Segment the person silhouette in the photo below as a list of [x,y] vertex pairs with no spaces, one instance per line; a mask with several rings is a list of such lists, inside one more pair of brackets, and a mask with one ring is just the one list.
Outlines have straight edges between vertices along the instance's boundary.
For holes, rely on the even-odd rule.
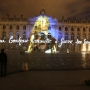
[[5,52],[4,53],[4,49],[1,49],[0,57],[1,67],[1,77],[4,76],[8,75],[7,74],[7,56]]

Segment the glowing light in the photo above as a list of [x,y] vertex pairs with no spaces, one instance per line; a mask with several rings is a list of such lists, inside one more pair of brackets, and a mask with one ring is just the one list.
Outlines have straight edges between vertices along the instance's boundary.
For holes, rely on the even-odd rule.
[[72,44],[73,42],[73,40],[64,40],[64,38],[62,38],[60,43],[59,43],[58,47],[61,47],[63,43],[68,43]]
[[52,48],[53,54],[54,52],[55,54],[56,50],[55,44]]
[[82,54],[86,54],[86,52],[82,52]]
[[34,35],[32,35],[30,39],[30,44],[28,48],[28,52],[32,52],[33,50],[33,44],[32,44],[34,39]]
[[82,51],[86,51],[86,44],[83,44],[82,47]]
[[31,38],[30,40],[33,44],[34,36],[35,35],[31,35]]
[[25,43],[29,41],[28,39],[26,40],[21,39],[21,37],[18,38],[20,39],[13,39],[13,36],[11,36],[9,40],[9,43],[19,43],[20,46],[22,44],[20,43]]
[[[30,40],[30,44],[28,48],[28,52],[30,52],[34,49],[32,49],[35,43],[35,40],[33,35],[31,34],[34,34],[36,32],[38,35],[38,37],[36,40],[38,48],[41,49],[42,49],[43,46],[45,50],[46,46],[45,44],[45,47],[40,44],[40,42],[43,43],[51,43],[52,44],[51,40],[52,42],[52,40],[47,39],[46,41],[44,37],[44,41],[43,42],[42,38],[38,38],[40,37],[43,37],[39,34],[42,33],[44,33],[44,35],[48,35],[49,32],[51,36],[51,37],[55,39],[56,40],[58,40],[58,36],[59,32],[58,34],[59,31],[56,25],[57,21],[58,22],[56,19],[52,19],[52,17],[48,17],[45,15],[42,16],[42,15],[39,16],[32,19],[31,18],[31,22],[35,21],[34,26],[31,31],[30,33],[31,35]],[[56,49],[55,45],[50,49],[52,49],[52,53],[58,52],[56,50]],[[51,53],[51,50],[47,51],[49,50],[46,50],[46,54],[47,52]]]
[[52,48],[52,52],[51,51],[51,49],[46,50],[45,53],[54,53],[59,53],[59,51],[56,51],[56,49],[55,44]]
[[90,44],[88,44],[88,51],[90,51]]
[[30,44],[28,48],[28,52],[31,52],[33,49],[34,43],[37,42],[39,43],[37,44],[45,42],[46,44],[48,41],[51,42],[48,40],[44,41],[39,39],[41,39],[39,36],[38,38],[37,40],[34,40],[34,35],[31,34],[37,32],[39,35],[40,37],[41,36],[40,33],[44,33],[44,35],[47,35],[48,33],[49,21],[47,17],[45,16],[39,16],[36,21],[33,28],[32,27],[31,33]]
[[49,49],[44,52],[46,53],[51,53],[51,49]]

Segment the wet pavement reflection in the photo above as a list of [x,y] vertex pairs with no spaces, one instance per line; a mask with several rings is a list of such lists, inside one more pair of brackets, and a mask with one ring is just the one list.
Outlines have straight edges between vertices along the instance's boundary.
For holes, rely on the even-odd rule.
[[59,69],[63,70],[76,69],[90,69],[90,54],[82,54],[78,53],[70,54],[59,54],[61,53],[55,54],[49,54],[39,53],[23,54],[18,54],[14,53],[16,54],[8,54],[8,72],[17,71],[22,70],[22,63],[27,63],[28,65],[29,70],[39,70],[37,69],[42,70],[46,70],[44,69],[51,70],[61,70]]

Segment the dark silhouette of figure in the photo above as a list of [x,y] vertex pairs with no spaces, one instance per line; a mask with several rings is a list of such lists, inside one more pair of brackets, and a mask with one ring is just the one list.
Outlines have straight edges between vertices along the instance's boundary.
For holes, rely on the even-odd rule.
[[0,57],[1,67],[1,76],[6,76],[7,72],[7,56],[5,52],[4,54],[4,49],[1,49]]

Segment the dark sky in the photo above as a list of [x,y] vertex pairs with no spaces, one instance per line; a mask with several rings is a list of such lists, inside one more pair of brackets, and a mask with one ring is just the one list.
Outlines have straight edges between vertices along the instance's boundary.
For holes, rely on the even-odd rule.
[[41,8],[42,10],[42,6],[43,4],[45,11],[46,9],[46,14],[49,16],[51,16],[55,18],[56,17],[57,19],[61,19],[62,16],[66,17],[64,18],[73,17],[71,18],[75,17],[80,18],[80,17],[83,18],[87,18],[85,17],[89,18],[90,16],[90,0],[0,0],[0,15],[3,15],[1,16],[6,17],[6,16],[8,13],[10,17],[13,17],[15,13],[16,17],[20,17],[21,14],[23,14],[23,17],[27,17],[31,16],[32,18],[35,14],[38,15],[39,15]]

